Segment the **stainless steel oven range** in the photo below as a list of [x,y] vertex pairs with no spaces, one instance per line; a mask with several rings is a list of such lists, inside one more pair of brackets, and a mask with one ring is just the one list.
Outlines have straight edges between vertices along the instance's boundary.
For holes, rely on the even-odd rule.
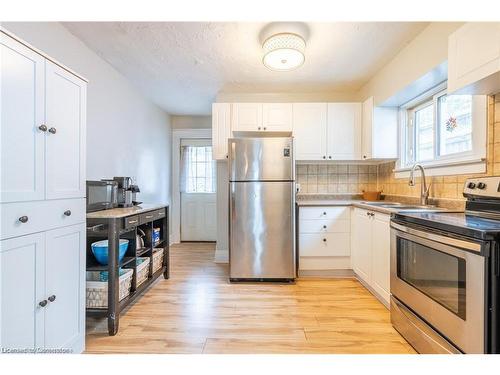
[[500,177],[486,177],[466,180],[463,194],[467,199],[465,212],[458,213],[446,212],[419,212],[394,214],[391,220],[391,277],[390,281],[391,295],[391,320],[393,325],[419,353],[500,353],[499,330],[500,244]]

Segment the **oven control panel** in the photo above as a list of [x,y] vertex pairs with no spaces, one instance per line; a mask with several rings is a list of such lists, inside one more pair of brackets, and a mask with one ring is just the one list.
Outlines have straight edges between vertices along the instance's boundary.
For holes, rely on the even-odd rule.
[[483,177],[471,178],[467,179],[464,185],[464,190],[463,192],[464,196],[472,196],[485,197],[500,198],[500,176],[493,177]]

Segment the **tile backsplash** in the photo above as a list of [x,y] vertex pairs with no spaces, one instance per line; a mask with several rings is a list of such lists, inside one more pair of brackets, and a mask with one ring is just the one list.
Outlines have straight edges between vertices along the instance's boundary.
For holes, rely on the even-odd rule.
[[320,194],[324,193],[333,194],[358,194],[365,190],[376,190],[377,186],[377,165],[335,164],[312,164],[298,164],[296,167],[297,183],[300,184],[300,193],[315,194]]

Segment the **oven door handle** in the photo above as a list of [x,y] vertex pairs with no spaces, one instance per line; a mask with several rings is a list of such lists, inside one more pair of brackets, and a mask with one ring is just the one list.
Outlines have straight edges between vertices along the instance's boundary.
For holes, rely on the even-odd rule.
[[466,241],[454,238],[440,235],[434,233],[426,232],[412,228],[407,226],[401,225],[391,221],[391,227],[399,231],[413,235],[419,237],[433,241],[441,243],[445,245],[456,247],[460,248],[465,249],[479,253],[481,252],[481,244],[473,242]]

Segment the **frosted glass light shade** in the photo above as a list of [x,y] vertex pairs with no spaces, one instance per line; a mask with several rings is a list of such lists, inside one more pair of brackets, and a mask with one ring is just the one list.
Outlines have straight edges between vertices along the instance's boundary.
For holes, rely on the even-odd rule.
[[263,64],[271,70],[282,71],[287,71],[295,69],[302,65],[305,60],[305,42],[303,38],[296,34],[290,33],[281,33],[269,37],[263,44],[263,50],[264,54],[263,59]]

